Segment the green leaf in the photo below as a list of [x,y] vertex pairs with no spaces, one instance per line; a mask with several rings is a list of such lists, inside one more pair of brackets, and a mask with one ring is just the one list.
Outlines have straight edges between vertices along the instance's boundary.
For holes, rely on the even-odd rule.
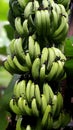
[[0,54],[6,55],[7,53],[7,51],[6,46],[2,46],[4,47],[0,47]]
[[73,37],[70,37],[66,39],[65,47],[64,50],[65,56],[69,57],[73,57]]
[[7,127],[9,123],[8,118],[10,118],[10,114],[6,111],[2,110],[0,110],[0,130],[6,130]]
[[8,1],[4,0],[0,0],[0,20],[7,20],[8,14],[9,4],[8,6]]
[[0,86],[7,87],[12,77],[12,76],[9,72],[4,69],[4,67],[0,67]]
[[9,109],[9,102],[13,95],[13,91],[14,85],[16,81],[20,76],[15,74],[12,79],[9,85],[6,89],[4,93],[5,94],[1,96],[0,99],[0,107],[1,111],[3,109],[7,110],[5,109]]
[[6,29],[7,36],[11,41],[14,37],[14,30],[9,23],[8,25],[4,25],[5,31]]
[[68,60],[66,61],[64,66],[66,71],[68,75],[72,75],[73,77],[73,59]]

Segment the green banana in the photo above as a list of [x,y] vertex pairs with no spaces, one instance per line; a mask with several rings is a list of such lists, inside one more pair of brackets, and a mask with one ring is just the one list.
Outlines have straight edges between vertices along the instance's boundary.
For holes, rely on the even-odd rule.
[[33,60],[34,56],[34,44],[35,46],[34,40],[32,36],[29,36],[28,43],[29,54],[31,59]]
[[22,121],[22,117],[20,117],[22,116],[18,117],[16,124],[16,130],[22,130],[21,125]]
[[35,79],[39,78],[40,70],[40,59],[38,58],[36,58],[33,63],[32,65],[32,69],[31,72],[34,79]]
[[58,24],[58,18],[57,13],[54,8],[53,10],[52,8],[51,14],[50,18],[51,16],[51,24],[50,28],[51,26],[50,31],[50,32],[52,36],[54,32],[57,28]]
[[17,104],[19,108],[21,110],[22,116],[24,112],[23,107],[23,97],[19,97]]
[[32,82],[33,81],[29,80],[26,87],[26,98],[29,103],[31,99],[30,94],[30,93]]
[[62,4],[58,4],[59,8],[60,6],[61,14],[65,16],[66,20],[67,23],[68,21],[68,13],[67,13],[65,8]]
[[14,47],[15,39],[11,40],[11,41],[9,45],[10,54],[13,55],[15,54],[15,48]]
[[61,13],[65,13],[66,11],[64,5],[60,4],[57,5],[60,7]]
[[47,106],[47,102],[46,97],[43,93],[41,96],[42,96],[41,99],[41,110],[42,114],[44,114]]
[[31,85],[30,90],[30,100],[32,100],[35,96],[35,86],[34,81]]
[[27,37],[29,34],[28,21],[26,18],[23,23],[24,36]]
[[41,104],[41,96],[40,89],[38,84],[35,84],[35,96],[38,107],[40,108]]
[[26,95],[26,80],[23,80],[18,83],[20,95],[21,97],[25,97]]
[[43,94],[45,95],[47,102],[47,104],[50,103],[50,99],[52,102],[52,100],[54,96],[54,94],[52,88],[47,84],[49,83],[44,83],[43,86]]
[[42,0],[42,3],[44,8],[48,8],[48,0]]
[[29,2],[26,6],[24,10],[24,17],[27,18],[29,17],[29,15],[36,11],[39,7],[39,4],[37,0],[35,0],[33,4],[33,2]]
[[13,92],[16,98],[19,98],[21,95],[21,97],[25,97],[26,87],[26,82],[27,81],[23,80],[19,82],[17,80],[14,86]]
[[13,62],[17,68],[18,70],[17,74],[18,73],[23,73],[24,71],[24,73],[29,71],[28,67],[26,66],[21,65],[18,60],[16,56],[14,56],[13,61]]
[[7,57],[7,61],[9,65],[15,73],[15,69],[17,72],[17,69],[13,62],[13,60],[11,56],[12,55],[8,55]]
[[41,122],[42,127],[46,127],[47,123],[48,117],[51,111],[51,106],[49,105],[47,105],[46,109]]
[[67,59],[66,58],[65,55],[61,52],[62,51],[57,48],[53,47],[51,47],[53,50],[55,55],[55,59],[57,57],[59,57],[61,61],[62,59],[63,61]]
[[22,46],[22,40],[23,39],[19,38],[15,40],[14,45],[15,52],[16,56],[20,62],[21,64],[25,64],[25,53]]
[[43,63],[40,69],[40,81],[42,81],[42,83],[45,79],[45,77],[46,65],[44,64]]
[[[28,19],[28,23],[31,29],[32,26],[33,29],[32,30],[33,32],[34,26],[35,28],[33,16],[34,14],[33,13],[29,15]],[[30,32],[30,31],[29,30],[29,32]]]
[[55,41],[58,42],[56,41],[61,41],[61,42],[65,40],[68,32],[69,27],[68,23],[66,23],[62,31],[58,36],[54,37],[54,41]]
[[49,90],[48,90],[51,100],[53,98],[54,94],[53,89],[48,85]]
[[29,53],[27,52],[25,57],[26,63],[29,69],[32,67],[32,63]]
[[49,92],[49,85],[46,83],[44,83],[43,86],[43,94],[45,95],[47,102],[48,105],[50,99]]
[[32,130],[30,125],[27,125],[26,130]]
[[23,99],[22,105],[23,107],[23,111],[25,115],[27,115],[31,116],[32,114],[32,109],[29,107],[27,102],[26,99]]
[[13,92],[16,98],[19,98],[20,96],[20,83],[18,83],[17,80],[14,86]]
[[26,6],[24,10],[24,18],[28,18],[30,14],[31,14],[33,9],[33,5],[32,2],[29,2]]
[[21,95],[21,97],[25,97],[26,89],[26,82],[27,81],[23,80],[19,82],[17,80],[14,86],[13,92],[16,98],[19,98]]
[[41,52],[39,43],[36,41],[35,40],[34,51],[34,57],[36,58],[40,56]]
[[49,71],[51,66],[52,66],[52,64],[54,61],[56,57],[54,51],[53,52],[52,48],[48,48],[48,62],[47,67],[47,71]]
[[69,21],[69,15],[65,8],[62,4],[58,4],[60,8],[61,12],[61,14],[65,16],[67,24]]
[[15,114],[20,115],[21,115],[21,111],[17,105],[15,100],[13,99],[11,99],[9,105],[11,109]]
[[56,2],[55,4],[55,8],[57,15],[58,19],[58,23],[61,19],[60,14],[61,14],[61,10],[58,4]]
[[15,20],[15,27],[17,32],[21,35],[25,34],[24,33],[23,27],[21,23],[21,18],[20,17],[16,17]]
[[56,79],[55,78],[55,76],[57,72],[58,68],[58,63],[57,62],[53,62],[52,65],[50,72],[47,74],[46,73],[46,78],[48,81]]
[[58,100],[57,99],[57,95],[54,95],[52,99],[52,116],[55,117],[57,109],[57,104]]
[[51,113],[48,115],[47,126],[46,125],[47,129],[52,130],[53,126],[53,118],[51,114]]
[[45,19],[46,19],[45,15],[45,11],[43,10],[41,10],[41,20],[42,32],[41,32],[44,37],[46,34],[47,27],[46,24],[47,26],[46,21]]
[[62,77],[64,72],[64,68],[62,67],[64,67],[63,63],[59,60],[57,61],[58,65],[58,69],[59,68],[56,74],[55,79],[60,79]]
[[39,6],[40,6],[38,1],[36,0],[34,2],[34,9],[35,13],[37,9],[38,11]]
[[69,9],[70,1],[71,0],[65,0],[60,3],[63,4],[67,11]]
[[61,16],[61,22],[58,28],[53,34],[53,38],[57,37],[59,34],[60,36],[60,34],[62,31],[66,23],[66,18],[63,16]]
[[[44,10],[45,15],[46,27],[46,35],[49,36],[50,34],[51,21],[50,18],[50,11],[46,10]],[[45,3],[45,0],[44,1]]]
[[14,70],[9,64],[7,60],[4,62],[4,67],[7,71],[13,75],[14,74]]
[[42,51],[41,58],[41,65],[47,62],[48,56],[48,48],[46,47],[44,47]]
[[43,30],[42,31],[43,27],[42,29],[42,24],[41,11],[37,10],[35,13],[34,23],[36,30],[37,34],[40,36]]
[[39,112],[37,107],[36,98],[33,98],[31,102],[31,107],[33,115],[38,117],[39,116]]
[[63,108],[63,97],[61,93],[59,91],[57,94],[57,106],[56,115],[57,117],[62,110]]

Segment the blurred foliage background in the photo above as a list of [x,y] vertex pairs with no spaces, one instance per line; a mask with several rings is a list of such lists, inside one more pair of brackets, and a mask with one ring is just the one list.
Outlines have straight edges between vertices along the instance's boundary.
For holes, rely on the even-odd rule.
[[[10,86],[12,78],[12,75],[6,71],[4,67],[3,68],[3,63],[6,58],[6,57],[9,53],[8,44],[9,46],[10,41],[13,37],[13,30],[9,24],[8,19],[9,2],[9,1],[10,0],[0,0],[0,130],[6,130],[7,127],[9,123],[10,115],[10,114],[7,110],[6,106],[4,106],[6,103],[9,97],[10,92],[8,92],[9,87],[7,86]],[[7,96],[8,97],[4,96],[6,92],[7,90]],[[11,91],[10,89],[9,91]]]
[[10,26],[8,20],[8,16],[9,4],[8,6],[9,0],[0,0],[0,88],[2,88],[3,86],[3,88],[8,86],[9,83],[12,77],[3,67],[3,62],[5,59],[7,54],[8,56],[9,53],[8,47],[10,40],[10,38],[8,36],[8,32],[10,32]]

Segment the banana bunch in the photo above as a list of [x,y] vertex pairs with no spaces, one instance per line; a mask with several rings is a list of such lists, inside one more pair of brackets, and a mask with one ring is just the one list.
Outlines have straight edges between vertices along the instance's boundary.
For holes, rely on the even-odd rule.
[[[31,34],[35,34],[34,33],[39,36],[42,36],[48,38],[48,39],[58,43],[64,40],[65,40],[66,37],[68,32],[68,13],[66,11],[65,7],[61,4],[60,3],[58,4],[56,3],[52,0],[53,1],[49,0],[51,1],[46,0],[42,0],[41,3],[38,1],[37,0],[33,1],[25,0],[27,1],[21,0],[23,1],[18,0],[16,1],[10,1],[10,8],[11,8],[9,12],[9,18],[10,16],[9,21],[12,22],[13,20],[13,24],[17,32],[20,36],[25,37]],[[15,11],[13,14],[12,11]],[[13,18],[13,19],[11,18],[12,16]],[[21,8],[21,12],[20,10]],[[14,15],[15,13],[15,17]],[[17,6],[19,7],[16,7]],[[18,10],[15,10],[16,9]]]
[[14,86],[14,90],[13,94],[15,98],[12,98],[10,101],[10,106],[13,112],[17,114],[27,115],[31,116],[33,115],[37,117],[39,117],[39,114],[43,115],[45,112],[46,108],[48,104],[51,106],[51,113],[53,118],[58,117],[59,115],[59,114],[63,108],[63,98],[61,93],[59,92],[56,94],[55,95],[52,89],[48,84],[49,83],[44,83],[42,87],[41,85],[41,87],[43,91],[44,92],[40,92],[40,88],[38,84],[35,83],[31,80],[23,80],[21,81],[16,81],[15,85]]
[[[24,10],[23,14],[24,12],[24,19],[23,21],[21,17],[16,17],[15,20],[15,28],[18,33],[18,34],[22,36],[23,35],[25,37],[31,34],[31,32],[32,34],[34,29],[32,25],[32,30],[31,28],[31,24],[30,20],[31,22],[31,18],[30,16],[29,18],[30,14],[35,13],[35,11],[39,8],[39,4],[37,0],[34,1],[34,4],[32,1],[30,2],[27,1],[26,7],[25,4],[26,1],[22,0],[24,1],[18,0],[18,1],[21,7],[21,4],[25,7]],[[24,2],[24,6],[23,3],[20,2]]]
[[58,48],[54,47],[49,48],[45,47],[41,50],[40,47],[39,43],[35,40],[34,40],[32,36],[29,36],[28,41],[28,52],[24,51],[23,46],[23,40],[21,38],[15,39],[12,40],[9,47],[10,47],[11,56],[10,54],[9,56],[8,54],[7,59],[4,63],[4,66],[7,70],[8,71],[13,74],[15,73],[18,74],[24,74],[30,72],[30,74],[33,78],[34,79],[40,79],[40,81],[44,81],[45,80],[49,81],[54,80],[58,80],[62,79],[66,77],[66,74],[64,70],[64,62],[66,61],[66,57],[64,55]]
[[[34,33],[35,33],[39,36],[41,36],[48,37],[48,38],[53,40],[56,41],[61,41],[65,39],[67,35],[68,29],[68,15],[63,5],[59,4],[57,4],[53,1],[54,2],[49,1],[49,3],[47,0],[45,1],[43,0],[42,2],[43,8],[39,7],[39,4],[32,4],[32,2],[28,3],[26,7],[24,11],[24,17],[29,19],[29,25],[31,22],[31,25],[34,29]],[[35,8],[36,6],[35,10],[33,5],[36,5]],[[26,8],[28,7],[29,5],[29,8]],[[31,7],[32,5],[33,7]],[[33,10],[35,11],[32,11]]]
[[20,16],[21,17],[17,16],[14,21],[15,28],[17,32],[20,36],[25,37],[29,35],[34,33],[35,31],[31,21],[32,21],[31,18],[31,16],[30,15],[35,13],[35,12],[39,7],[39,2],[36,0],[34,2],[30,1],[28,3],[28,0],[27,1],[21,0],[23,1],[18,0],[19,3],[22,9],[23,7],[24,11],[23,12],[24,16],[23,14],[24,17],[23,18]]
[[[44,83],[42,88],[43,92],[40,92],[40,88],[38,84],[36,84],[31,80],[25,81],[27,80],[23,80],[19,82],[17,80],[14,87],[14,93],[13,93],[15,97],[10,100],[10,107],[14,113],[21,116],[21,115],[25,117],[26,116],[31,117],[35,117],[37,120],[35,121],[38,121],[38,118],[40,118],[40,124],[41,128],[46,128],[47,130],[51,129],[49,130],[53,129],[51,128],[58,129],[60,126],[63,127],[68,124],[71,118],[69,114],[64,112],[63,107],[63,98],[61,93],[59,92],[56,94],[55,95],[52,89],[48,84],[49,83]],[[18,128],[19,124],[22,124],[17,122],[21,122],[22,118],[17,120],[16,128]],[[25,121],[25,118],[24,119]]]
[[29,69],[25,63],[25,55],[24,51],[22,47],[22,39],[20,38],[18,39],[13,39],[10,44],[9,48],[10,48],[11,55],[9,55],[8,54],[7,59],[4,63],[4,66],[6,69],[8,71],[12,74],[17,73],[15,74],[19,74],[29,72]]
[[58,49],[54,47],[49,48],[45,47],[41,50],[41,48],[38,42],[36,41],[30,36],[28,40],[28,53],[25,55],[27,55],[26,60],[27,65],[30,70],[31,68],[31,74],[34,80],[35,79],[40,79],[42,81],[47,80],[49,81],[53,79],[55,80],[58,79],[58,80],[62,78],[65,78],[66,74],[65,72],[64,74],[64,63],[66,60],[66,58],[62,52]]
[[52,6],[53,6],[52,9],[37,10],[35,14],[35,16],[33,22],[33,23],[35,26],[36,33],[40,36],[44,36],[49,38],[47,39],[51,39],[56,42],[62,41],[66,38],[69,26],[68,28],[68,15],[63,5],[59,4],[58,6],[55,2]]
[[23,21],[23,26],[21,22],[21,17],[16,17],[15,20],[15,28],[18,34],[20,34],[22,36],[23,35],[25,37],[29,35],[28,20],[27,19]]
[[[50,56],[48,56],[49,58],[50,59],[46,60],[47,56],[46,58],[44,54],[46,53],[42,53],[41,60],[40,58],[36,58],[33,63],[32,66],[31,72],[32,70],[31,74],[32,72],[32,77],[35,79],[40,79],[42,81],[48,80],[47,81],[55,80],[59,79],[58,80],[60,79],[60,81],[62,77],[63,79],[63,76],[66,76],[66,73],[62,73],[64,72],[64,62],[63,62],[59,60],[55,61],[55,58],[57,57],[52,57],[52,60]],[[51,48],[47,49],[49,50],[50,53],[51,51],[50,52]],[[47,50],[45,47],[44,50]],[[55,56],[54,54],[53,56]]]

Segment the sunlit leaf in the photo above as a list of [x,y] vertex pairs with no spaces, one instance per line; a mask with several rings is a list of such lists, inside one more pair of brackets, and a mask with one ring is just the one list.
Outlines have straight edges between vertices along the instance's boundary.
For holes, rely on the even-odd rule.
[[9,7],[8,2],[7,0],[1,0],[0,3],[0,20],[7,20],[8,15],[8,11]]
[[7,20],[8,14],[9,5],[8,4],[8,0],[0,0],[0,20]]

